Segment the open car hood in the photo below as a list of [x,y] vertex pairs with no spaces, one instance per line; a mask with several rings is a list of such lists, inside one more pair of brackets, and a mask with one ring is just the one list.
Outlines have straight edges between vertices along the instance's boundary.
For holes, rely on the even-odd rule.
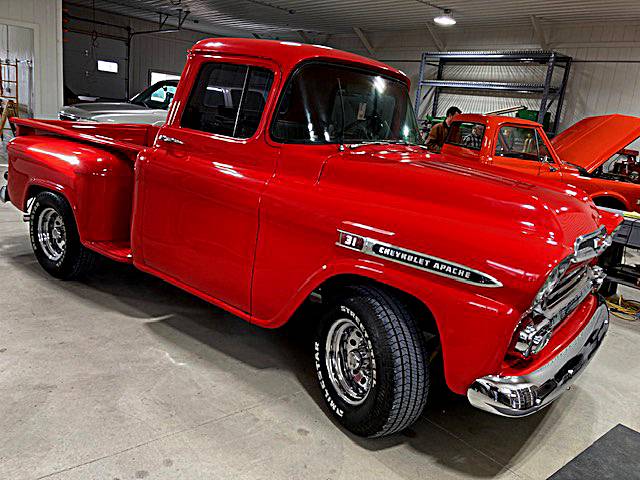
[[564,131],[553,139],[551,141],[561,160],[565,161],[583,168],[591,173],[615,154],[640,136],[640,118],[624,115],[615,114],[610,115],[587,117]]

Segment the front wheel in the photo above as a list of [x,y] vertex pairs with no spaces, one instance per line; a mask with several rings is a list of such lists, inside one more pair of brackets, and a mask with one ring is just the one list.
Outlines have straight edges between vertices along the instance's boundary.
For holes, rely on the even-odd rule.
[[85,274],[94,266],[97,256],[95,252],[87,249],[81,244],[72,210],[65,198],[54,192],[47,191],[39,193],[35,198],[30,213],[30,237],[35,256],[42,267],[53,276],[65,280],[76,278]]
[[408,309],[398,300],[383,290],[375,287],[359,286],[349,288],[333,305],[320,324],[314,339],[316,372],[324,398],[335,417],[342,425],[355,434],[370,437],[380,437],[400,431],[412,424],[420,415],[425,407],[429,389],[429,370],[424,339]]

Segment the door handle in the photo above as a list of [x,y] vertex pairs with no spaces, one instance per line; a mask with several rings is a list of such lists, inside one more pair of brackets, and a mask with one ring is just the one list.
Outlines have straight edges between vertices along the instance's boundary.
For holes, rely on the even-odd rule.
[[179,145],[183,145],[185,143],[184,142],[178,139],[164,135],[159,135],[158,140],[167,143],[171,143]]

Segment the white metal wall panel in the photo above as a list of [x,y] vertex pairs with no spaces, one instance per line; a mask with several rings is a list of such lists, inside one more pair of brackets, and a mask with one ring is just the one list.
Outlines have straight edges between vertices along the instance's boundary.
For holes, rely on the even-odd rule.
[[61,34],[61,0],[0,0],[0,23],[18,26],[34,28],[36,43],[34,50],[35,59],[34,78],[34,108],[36,116],[55,118],[62,99],[62,75]]
[[[565,128],[587,116],[610,113],[623,113],[640,116],[640,28],[634,23],[613,24],[594,23],[579,25],[544,25],[550,48],[572,56],[574,61],[559,129]],[[487,50],[540,48],[531,28],[475,29],[454,28],[437,30],[448,50]],[[376,57],[407,73],[415,86],[418,75],[420,52],[438,49],[426,30],[399,33],[382,32],[368,36],[376,51]],[[445,95],[439,103],[444,108],[453,103],[465,106],[467,111],[487,111],[515,105],[530,105],[526,98],[515,98],[508,101],[501,97],[478,97]],[[369,55],[357,38],[350,36],[334,36],[330,41],[331,46],[347,49],[363,55]],[[518,68],[492,67],[487,74],[494,80],[513,81],[520,79],[523,70]],[[449,73],[461,79],[467,74],[472,78],[488,72],[481,69],[472,69],[466,72],[453,66]],[[427,76],[435,77],[435,69],[431,69]],[[416,91],[412,87],[412,99]]]

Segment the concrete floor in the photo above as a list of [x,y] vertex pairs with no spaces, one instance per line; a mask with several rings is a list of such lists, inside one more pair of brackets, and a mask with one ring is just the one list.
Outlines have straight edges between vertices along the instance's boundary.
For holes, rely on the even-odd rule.
[[297,327],[272,332],[254,327],[161,281],[126,266],[105,262],[87,282],[60,282],[46,275],[31,253],[26,225],[12,205],[0,206],[0,399],[0,479],[121,479],[361,479],[546,478],[618,423],[640,431],[640,324],[614,319],[605,345],[574,388],[544,412],[519,420],[503,419],[472,409],[462,397],[449,398],[430,408],[410,431],[382,440],[362,440],[343,431],[328,418],[314,378],[305,334]]

